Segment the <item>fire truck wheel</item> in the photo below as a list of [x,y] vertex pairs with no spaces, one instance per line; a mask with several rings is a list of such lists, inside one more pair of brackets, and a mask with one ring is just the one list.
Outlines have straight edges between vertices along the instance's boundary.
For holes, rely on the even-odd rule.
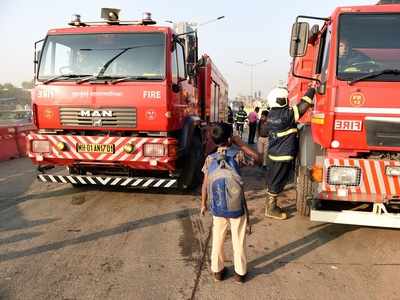
[[301,166],[297,166],[296,191],[296,205],[298,214],[302,216],[310,216],[310,200],[313,194],[313,184],[309,175],[307,167]]
[[184,167],[180,181],[180,189],[183,190],[192,189],[196,187],[200,184],[202,176],[201,170],[203,161],[203,149],[202,145],[201,140],[198,136],[195,136],[192,141],[192,145],[191,145],[189,153],[185,161]]

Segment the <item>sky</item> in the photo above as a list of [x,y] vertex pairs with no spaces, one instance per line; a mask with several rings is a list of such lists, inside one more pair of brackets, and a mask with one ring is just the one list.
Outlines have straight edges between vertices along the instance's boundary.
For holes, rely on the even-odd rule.
[[0,0],[0,35],[2,39],[0,50],[0,83],[9,82],[19,86],[21,82],[31,80],[33,76],[33,45],[35,41],[44,38],[48,30],[52,28],[66,27],[73,14],[80,14],[83,21],[99,21],[101,7],[121,8],[120,20],[139,20],[143,12],[151,12],[160,25],[170,25],[164,20],[202,22],[224,15],[224,19],[204,26],[199,29],[199,42],[200,54],[207,52],[229,83],[229,94],[231,99],[239,94],[249,94],[251,89],[250,80],[250,68],[235,62],[257,63],[266,59],[269,61],[257,66],[254,71],[254,90],[260,90],[264,97],[271,88],[281,80],[286,81],[289,68],[290,59],[288,54],[291,27],[298,14],[328,17],[337,6],[343,6],[373,4],[378,1],[364,0],[302,0],[298,1],[282,0],[278,1],[256,0],[239,1],[231,0],[211,0],[193,1],[171,0],[79,0],[58,1],[50,0]]

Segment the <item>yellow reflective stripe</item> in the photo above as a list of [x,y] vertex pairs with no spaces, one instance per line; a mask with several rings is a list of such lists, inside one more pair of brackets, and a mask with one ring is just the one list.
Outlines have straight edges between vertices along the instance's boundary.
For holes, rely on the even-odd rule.
[[295,105],[292,107],[294,114],[295,122],[296,122],[298,121],[300,117],[299,110],[297,105]]
[[274,161],[285,161],[292,160],[295,158],[292,156],[288,155],[278,156],[268,155],[269,158]]
[[309,97],[307,96],[303,96],[301,100],[306,102],[310,104],[311,106],[313,104],[313,100]]
[[277,137],[281,137],[286,136],[293,133],[297,133],[298,132],[297,128],[293,128],[286,130],[287,131],[277,133],[276,135]]

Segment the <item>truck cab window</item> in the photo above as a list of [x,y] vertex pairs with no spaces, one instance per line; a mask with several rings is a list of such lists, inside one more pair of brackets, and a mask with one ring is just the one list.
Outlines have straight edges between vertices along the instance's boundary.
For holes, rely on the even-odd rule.
[[320,46],[318,54],[318,58],[316,68],[316,74],[320,74],[321,78],[321,82],[323,83],[326,81],[328,69],[330,47],[331,41],[331,29],[329,26],[322,34],[321,39]]
[[49,46],[47,47],[43,57],[44,57],[44,61],[42,74],[45,76],[49,76],[53,74],[60,74],[69,73],[70,69],[71,48],[60,43],[50,42]]
[[382,73],[367,80],[382,81],[399,81],[400,78],[396,72],[389,72],[388,70],[396,70],[400,69],[400,41],[397,37],[400,33],[400,13],[370,14],[361,14],[343,13],[339,19],[339,34],[337,42],[337,76],[339,80],[351,81],[367,75],[381,72]]
[[[164,79],[165,75],[165,35],[160,33],[125,33],[89,34],[48,35],[44,47],[44,51],[39,65],[38,80],[46,80],[54,76],[70,74],[81,76],[98,74],[105,64],[106,66],[103,76],[119,78],[127,77],[131,80]],[[59,80],[71,80],[67,78]]]

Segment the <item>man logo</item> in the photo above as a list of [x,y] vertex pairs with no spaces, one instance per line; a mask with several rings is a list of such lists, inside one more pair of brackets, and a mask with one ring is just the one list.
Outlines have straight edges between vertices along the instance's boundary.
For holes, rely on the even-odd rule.
[[92,126],[97,127],[101,127],[102,125],[102,120],[100,119],[93,119],[92,124]]
[[112,110],[81,110],[80,112],[80,116],[83,117],[112,117],[113,115],[113,114]]

